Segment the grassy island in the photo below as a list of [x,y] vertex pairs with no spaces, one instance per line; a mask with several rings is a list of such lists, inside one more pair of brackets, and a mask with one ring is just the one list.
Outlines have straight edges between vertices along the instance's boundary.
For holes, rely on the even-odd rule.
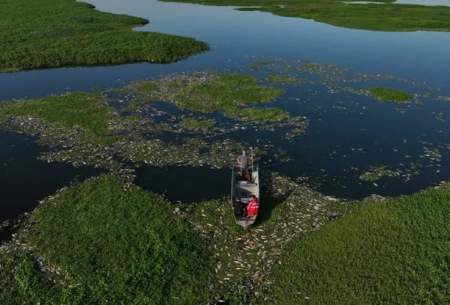
[[208,49],[206,44],[193,39],[163,34],[146,32],[136,32],[131,29],[136,26],[146,24],[148,20],[127,16],[104,13],[94,10],[91,5],[70,0],[38,0],[34,1],[18,0],[2,0],[0,4],[0,72],[14,71],[65,66],[117,64],[133,62],[150,62],[165,63],[175,61]]
[[180,123],[181,126],[185,129],[193,131],[207,131],[212,129],[215,127],[216,123],[214,119],[198,119],[192,118],[188,117],[190,118],[184,118]]
[[210,273],[210,260],[206,246],[188,223],[174,216],[168,202],[158,196],[143,191],[133,186],[128,188],[126,183],[113,176],[104,176],[92,179],[62,191],[46,200],[33,214],[30,220],[32,226],[22,232],[22,242],[25,246],[20,250],[13,247],[0,251],[0,297],[4,305],[27,304],[135,304],[196,305],[209,298],[207,286]]
[[274,275],[274,303],[279,305],[318,304],[340,305],[381,304],[446,304],[450,299],[449,285],[450,237],[450,184],[437,188],[432,188],[414,195],[391,199],[380,202],[364,202],[357,205],[342,219],[327,225],[318,232],[310,235],[302,240],[293,242],[285,254],[283,264],[276,269]]
[[256,10],[270,12],[277,15],[291,17],[297,17],[309,19],[330,24],[337,26],[360,29],[386,31],[416,31],[420,30],[437,31],[450,31],[450,8],[442,6],[425,6],[415,5],[393,4],[394,0],[376,0],[371,2],[382,2],[363,4],[357,3],[353,4],[345,1],[333,0],[271,0],[267,1],[253,0],[176,0],[176,2],[186,2],[210,5],[224,5],[243,6],[242,10]]
[[182,109],[204,113],[220,112],[231,118],[249,121],[265,121],[274,122],[284,120],[289,118],[288,114],[279,108],[258,108],[254,107],[262,104],[271,102],[283,94],[283,90],[276,88],[263,86],[259,84],[257,79],[251,75],[226,73],[195,73],[188,75],[180,74],[157,80],[141,81],[131,85],[129,88],[137,94],[137,104],[142,105],[149,101],[159,100],[168,101],[173,103],[178,107]]
[[390,88],[376,87],[377,88],[373,88],[369,89],[369,94],[373,96],[379,100],[384,102],[405,103],[409,103],[412,99],[412,97],[404,91],[397,89]]

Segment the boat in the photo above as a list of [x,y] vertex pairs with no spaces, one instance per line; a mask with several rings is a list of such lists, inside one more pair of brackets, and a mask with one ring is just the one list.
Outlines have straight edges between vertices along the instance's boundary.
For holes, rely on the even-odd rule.
[[[249,156],[250,162],[246,161],[244,165],[239,163],[240,158],[247,158],[245,151],[239,156],[232,169],[231,190],[231,203],[233,210],[236,223],[246,229],[250,226],[255,223],[259,213],[260,201],[260,192],[259,169],[257,164],[254,164],[254,156],[252,152]],[[248,206],[250,203],[256,208],[251,210],[252,215],[248,215],[247,210]],[[254,201],[256,198],[256,205]]]

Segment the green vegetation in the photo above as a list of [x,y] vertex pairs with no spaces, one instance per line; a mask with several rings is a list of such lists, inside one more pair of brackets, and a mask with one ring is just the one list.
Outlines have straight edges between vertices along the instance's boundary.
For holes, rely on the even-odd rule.
[[148,21],[139,18],[103,13],[93,10],[92,6],[72,0],[1,0],[0,5],[0,71],[14,71],[41,68],[82,65],[116,64],[142,61],[164,63],[171,62],[208,49],[207,45],[193,39],[156,33],[140,32],[132,31],[132,27],[144,24]]
[[13,102],[5,104],[0,106],[0,120],[12,117],[25,116],[33,117],[58,127],[69,128],[80,127],[88,138],[97,142],[107,142],[112,139],[108,126],[111,121],[119,118],[114,109],[107,104],[103,95],[99,93],[84,93],[76,92],[60,96],[50,96],[42,99]]
[[154,81],[140,82],[129,86],[129,88],[137,94],[137,102],[142,105],[143,100],[149,101],[160,100],[169,101],[177,105],[179,108],[204,113],[221,112],[230,117],[236,119],[255,121],[277,121],[288,118],[288,114],[279,109],[273,108],[266,109],[250,107],[249,106],[271,102],[283,93],[281,89],[266,87],[259,85],[257,79],[249,75],[239,74],[198,73],[190,75],[177,75],[159,80]]
[[284,121],[289,119],[289,114],[286,112],[278,108],[245,108],[238,111],[240,112],[235,114],[242,120],[250,121],[271,122],[277,122]]
[[301,84],[303,80],[295,76],[286,74],[270,74],[267,76],[267,80],[271,83],[277,83],[289,85],[297,84]]
[[[63,190],[45,200],[22,226],[17,239],[0,248],[0,297],[5,305],[26,304],[73,305],[80,304],[154,304],[172,305],[206,304],[221,295],[234,304],[328,304],[332,305],[389,304],[447,304],[449,299],[450,223],[450,183],[413,195],[379,201],[365,201],[350,205],[320,194],[283,177],[275,176],[269,181],[263,210],[255,227],[245,231],[235,224],[231,209],[226,199],[213,200],[196,204],[179,204],[175,210],[161,197],[145,192],[113,175],[106,175]],[[254,289],[246,289],[241,285],[250,279]],[[345,212],[345,217],[330,223],[330,219],[338,218]]]
[[127,111],[134,112],[138,111],[142,107],[154,101],[150,98],[154,92],[157,88],[157,84],[155,82],[144,80],[139,80],[141,81],[136,81],[123,88],[117,90],[127,94],[130,90],[133,92],[138,93],[129,103],[126,108]]
[[390,169],[385,166],[379,166],[377,167],[372,167],[367,171],[361,174],[359,178],[364,181],[369,182],[375,182],[385,177],[395,177],[400,175],[400,173],[396,171]]
[[374,304],[448,304],[450,300],[449,279],[450,245],[449,241],[450,231],[450,184],[436,188],[432,188],[414,195],[378,202],[364,202],[355,206],[348,215],[299,241],[293,242],[285,253],[283,264],[275,269],[273,293],[275,304],[285,305],[312,304],[347,305]]
[[223,111],[228,114],[233,114],[239,111],[239,107],[254,104],[269,102],[280,96],[282,92],[280,89],[270,88],[260,86],[255,78],[249,75],[237,74],[212,74],[207,77],[206,81],[187,84],[180,83],[175,80],[166,85],[175,89],[174,100],[178,106],[190,110],[202,112],[208,112]]
[[376,98],[381,101],[386,101],[400,103],[407,103],[411,101],[412,97],[403,91],[401,90],[389,88],[377,87],[369,89],[370,94]]
[[29,253],[25,251],[17,249],[0,249],[0,296],[3,305],[11,305],[24,304],[29,305],[36,304],[40,301],[44,300],[49,301],[45,304],[56,305],[57,303],[50,300],[57,299],[54,294],[59,294],[64,302],[59,304],[75,304],[68,302],[71,298],[64,298],[60,287],[51,280],[47,278],[45,273],[41,271],[35,258]]
[[[110,175],[92,179],[65,190],[50,198],[33,212],[30,221],[31,227],[22,232],[22,242],[31,247],[32,251],[12,250],[8,253],[0,252],[0,294],[3,304],[152,304],[181,305],[206,303],[209,297],[207,286],[210,272],[210,260],[207,248],[188,223],[172,215],[170,204],[159,196],[147,193],[134,186],[124,190],[126,184],[114,176]],[[42,267],[37,262],[39,257]]]
[[195,131],[198,130],[202,131],[206,131],[210,130],[214,128],[216,123],[214,119],[209,119],[201,120],[193,118],[184,118],[181,122],[180,124],[182,128]]
[[274,62],[270,60],[258,60],[254,62],[252,62],[249,66],[250,68],[254,70],[258,70],[265,67],[270,66],[274,64]]
[[372,2],[386,2],[381,4],[353,4],[338,0],[271,0],[267,1],[253,0],[175,0],[178,2],[187,2],[211,5],[220,5],[249,6],[246,8],[241,8],[241,10],[257,10],[270,12],[277,15],[291,17],[300,17],[343,27],[372,30],[391,31],[415,31],[419,30],[442,31],[450,31],[450,8],[446,7],[394,4],[392,0],[376,0]]

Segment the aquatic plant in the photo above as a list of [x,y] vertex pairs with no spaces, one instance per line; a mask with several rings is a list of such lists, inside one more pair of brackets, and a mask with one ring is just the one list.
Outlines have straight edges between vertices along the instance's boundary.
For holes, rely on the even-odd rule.
[[402,103],[406,103],[411,101],[412,97],[404,91],[397,89],[390,88],[376,87],[377,88],[373,88],[369,89],[369,93],[376,98],[381,101],[391,102]]
[[300,84],[302,83],[302,79],[298,77],[292,75],[286,74],[276,73],[278,74],[270,74],[267,76],[267,80],[271,83],[276,83],[283,84],[287,85]]
[[91,5],[71,0],[37,0],[33,1],[19,0],[3,0],[0,6],[0,72],[67,66],[84,65],[116,64],[142,61],[164,63],[175,61],[208,49],[206,44],[193,39],[157,33],[132,31],[132,27],[146,24],[148,20],[121,15],[114,15],[93,10]]
[[180,123],[181,127],[188,130],[192,130],[194,131],[198,130],[202,131],[206,131],[210,130],[215,127],[216,121],[213,119],[197,119],[190,117],[186,118],[184,118]]
[[[369,2],[383,2],[378,4],[376,3],[348,3],[353,0],[348,1],[332,0],[315,0],[317,1],[303,0],[292,1],[284,0],[271,0],[262,2],[259,0],[175,0],[177,2],[181,2],[198,3],[206,5],[224,5],[239,6],[238,10],[247,11],[263,11],[270,12],[277,15],[289,17],[299,17],[343,27],[361,29],[384,31],[415,31],[419,30],[440,31],[450,31],[450,8],[442,6],[427,6],[417,5],[395,4],[393,0],[377,0]],[[174,0],[163,0],[164,1],[174,1]]]
[[263,109],[247,108],[248,107],[270,102],[274,100],[284,92],[281,89],[263,86],[258,83],[257,79],[250,75],[243,74],[223,73],[196,73],[187,75],[183,74],[175,75],[157,80],[151,80],[146,83],[141,81],[135,84],[131,84],[129,88],[136,93],[140,105],[144,99],[149,101],[160,100],[169,101],[175,104],[182,109],[204,113],[221,112],[227,116],[236,119],[242,119],[254,121],[260,120],[275,121],[286,118],[287,114],[279,109],[272,108],[267,110]]
[[134,186],[130,186],[115,176],[109,175],[87,180],[79,185],[68,188],[49,198],[32,214],[29,228],[22,233],[22,243],[27,245],[25,249],[17,250],[16,254],[0,252],[1,270],[0,281],[1,285],[0,296],[3,304],[155,304],[177,305],[206,303],[210,294],[207,287],[210,271],[210,259],[206,246],[189,224],[173,215],[170,204],[159,196],[145,192]]
[[356,204],[345,217],[333,223],[329,223],[319,231],[303,239],[292,242],[283,255],[282,265],[275,268],[273,280],[274,286],[271,292],[274,298],[274,304],[359,304],[445,304],[450,298],[448,270],[450,247],[448,240],[450,229],[449,217],[450,213],[450,185],[446,184],[438,188],[431,188],[414,195],[390,199],[381,202],[371,201]]
[[375,182],[385,177],[396,177],[400,176],[400,172],[390,169],[386,166],[378,166],[374,167],[370,167],[370,169],[361,174],[359,178],[364,181],[369,182]]
[[239,110],[235,115],[243,120],[251,121],[266,122],[277,122],[284,121],[289,119],[289,114],[286,112],[278,108],[254,108],[250,107]]
[[46,123],[52,124],[58,127],[69,128],[81,128],[85,133],[87,137],[95,141],[102,142],[107,142],[112,139],[112,135],[109,129],[109,125],[112,120],[119,119],[118,115],[111,106],[106,103],[105,98],[101,93],[87,93],[76,92],[59,96],[51,96],[41,99],[11,102],[0,106],[0,121],[10,118],[19,117],[30,117],[37,118]]

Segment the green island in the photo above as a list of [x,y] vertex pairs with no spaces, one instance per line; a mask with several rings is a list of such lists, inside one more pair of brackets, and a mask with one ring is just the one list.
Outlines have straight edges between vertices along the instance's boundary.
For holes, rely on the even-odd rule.
[[216,123],[214,119],[202,119],[188,118],[184,118],[180,123],[181,126],[185,129],[195,131],[199,131],[197,130],[203,131],[207,131],[215,127]]
[[175,61],[208,49],[206,44],[193,39],[157,33],[132,31],[133,27],[146,24],[147,20],[134,17],[104,13],[94,10],[91,5],[70,0],[38,0],[34,1],[18,0],[2,0],[0,6],[0,72],[8,72],[33,69],[81,65],[86,66],[116,64],[135,62],[143,62],[166,63]]
[[271,102],[282,95],[283,91],[277,88],[263,86],[259,84],[257,79],[251,75],[227,73],[196,73],[192,74],[183,74],[171,76],[157,80],[140,81],[128,87],[137,94],[136,101],[137,105],[144,105],[149,102],[160,100],[172,102],[181,109],[205,113],[220,112],[231,118],[235,119],[253,121],[270,121],[275,122],[288,119],[289,115],[284,111],[278,108],[255,108],[254,106]]
[[[270,83],[280,84],[289,85],[300,84],[302,83],[302,79],[298,77],[292,75],[277,73],[279,74],[269,74],[267,77],[267,81]],[[258,66],[262,64],[254,63],[251,65],[252,69],[258,69]]]
[[127,187],[125,183],[115,176],[108,175],[89,180],[64,190],[46,200],[36,209],[23,230],[18,244],[11,244],[0,251],[0,296],[4,305],[29,304],[161,304],[194,305],[208,298],[207,284],[210,276],[211,262],[206,245],[188,222],[173,215],[168,202],[160,197],[143,191],[134,186]]
[[241,6],[240,10],[255,10],[269,12],[277,15],[289,17],[299,17],[342,27],[370,30],[385,31],[417,31],[421,30],[434,31],[450,31],[450,8],[442,6],[429,6],[398,4],[393,4],[394,0],[376,0],[370,2],[381,2],[379,3],[351,3],[352,0],[346,2],[337,0],[271,0],[267,1],[253,0],[177,0],[173,2],[185,2],[202,4],[207,5],[222,5]]
[[384,102],[403,103],[410,103],[412,99],[412,96],[403,91],[398,89],[379,87],[374,87],[376,88],[371,88],[368,90],[369,94],[379,100]]
[[431,188],[417,194],[378,202],[369,201],[354,205],[344,218],[328,225],[303,239],[293,242],[285,253],[283,263],[274,269],[273,288],[274,304],[286,305],[303,304],[355,305],[366,304],[447,304],[450,299],[449,285],[450,227],[449,217],[450,213],[450,185],[447,184],[437,188]]

